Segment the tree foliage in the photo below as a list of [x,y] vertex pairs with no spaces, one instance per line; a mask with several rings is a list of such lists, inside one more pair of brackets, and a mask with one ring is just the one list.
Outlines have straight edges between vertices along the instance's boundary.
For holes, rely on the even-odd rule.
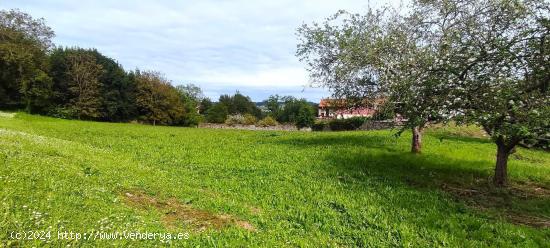
[[229,114],[229,111],[226,105],[220,102],[213,104],[206,112],[206,118],[207,122],[214,123],[224,123],[226,119]]
[[457,117],[460,121],[474,123],[481,125],[497,145],[497,161],[494,180],[497,185],[507,184],[507,165],[508,157],[519,143],[523,143],[550,138],[550,94],[548,87],[550,80],[550,27],[549,23],[550,11],[545,1],[531,0],[533,1],[479,1],[466,3],[458,1],[454,4],[461,7],[460,11],[454,10],[456,25],[452,28],[453,35],[461,38],[454,41],[445,62],[449,65],[452,82],[453,95],[459,96]]
[[181,124],[184,120],[185,108],[180,99],[180,94],[162,74],[154,71],[146,71],[144,72],[138,71],[135,73],[136,77],[136,101],[140,120],[154,125],[158,124],[165,125],[176,125]]
[[17,10],[0,10],[0,108],[25,109],[29,112],[53,115],[58,117],[108,121],[127,121],[139,119],[147,123],[173,125],[197,125],[202,119],[197,113],[198,102],[203,98],[200,88],[194,85],[182,86],[179,91],[157,73],[128,72],[116,61],[93,49],[54,47],[51,41],[55,33],[45,24],[44,19],[33,19],[30,15]]
[[47,73],[47,52],[52,46],[51,40],[54,35],[53,31],[46,25],[43,19],[34,19],[29,15],[18,10],[0,10],[0,107],[7,108],[16,108],[25,107],[29,112],[44,108],[48,103],[51,93],[51,79]]
[[298,128],[311,127],[315,120],[316,110],[313,105],[308,102],[304,99],[298,99],[291,96],[287,96],[271,95],[268,99],[264,101],[266,106],[268,110],[268,115],[274,118],[279,122],[286,123],[291,123],[295,124]]
[[321,24],[304,25],[298,29],[300,39],[297,54],[302,61],[306,61],[314,83],[330,88],[336,97],[345,99],[351,104],[358,103],[359,99],[374,98],[384,99],[391,111],[407,119],[405,126],[413,129],[412,152],[420,152],[421,129],[430,123],[454,120],[482,125],[497,145],[497,164],[495,174],[495,183],[503,186],[506,182],[506,161],[516,145],[521,142],[527,143],[533,140],[548,139],[550,130],[548,112],[550,103],[548,90],[549,74],[549,8],[544,0],[525,0],[521,1],[493,0],[474,1],[467,0],[427,1],[414,1],[407,14],[387,8],[379,11],[370,10],[364,15],[339,12]]
[[68,90],[70,93],[70,99],[69,101],[70,107],[79,119],[97,119],[101,117],[101,104],[102,100],[101,95],[101,85],[99,81],[99,77],[103,72],[103,67],[97,63],[95,58],[89,54],[81,52],[76,52],[68,55],[68,70],[67,72],[69,80],[68,85]]

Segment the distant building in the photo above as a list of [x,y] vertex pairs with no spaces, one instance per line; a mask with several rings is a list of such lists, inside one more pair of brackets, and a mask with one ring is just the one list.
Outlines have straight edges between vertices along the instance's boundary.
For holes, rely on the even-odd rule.
[[318,108],[318,118],[323,118],[321,119],[330,118],[345,119],[355,117],[372,117],[376,112],[383,101],[381,100],[375,100],[374,103],[364,105],[372,105],[368,107],[347,107],[345,99],[321,99]]

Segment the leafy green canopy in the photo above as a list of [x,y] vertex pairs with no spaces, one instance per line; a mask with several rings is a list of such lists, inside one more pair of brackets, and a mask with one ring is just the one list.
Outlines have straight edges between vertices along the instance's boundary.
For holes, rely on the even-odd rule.
[[45,24],[43,19],[34,19],[29,15],[16,10],[0,10],[0,107],[5,108],[19,108],[24,107],[29,111],[39,110],[45,108],[51,95],[51,79],[47,74],[47,57],[46,53],[52,46],[51,40],[55,33]]
[[312,105],[305,99],[298,99],[291,96],[287,96],[271,95],[268,99],[264,101],[268,111],[268,114],[274,118],[279,122],[286,123],[291,123],[295,124],[298,128],[311,127],[315,121],[316,111]]

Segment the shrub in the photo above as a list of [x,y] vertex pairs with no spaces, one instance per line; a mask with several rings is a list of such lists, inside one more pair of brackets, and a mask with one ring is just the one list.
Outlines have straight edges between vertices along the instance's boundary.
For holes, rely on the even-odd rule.
[[351,117],[353,118],[345,119],[335,119],[331,120],[328,124],[329,125],[331,130],[334,131],[344,131],[355,130],[359,128],[368,118],[366,117]]
[[225,121],[225,124],[232,126],[238,124],[243,124],[244,122],[244,117],[242,115],[238,114],[236,115],[229,115]]
[[221,104],[218,103],[211,106],[207,111],[206,116],[206,120],[211,123],[224,123],[227,117],[228,113],[228,111],[227,107]]
[[352,129],[357,129],[361,127],[369,118],[367,117],[353,117],[345,120],[350,123],[350,125],[354,128]]
[[257,123],[258,126],[266,127],[271,126],[277,126],[278,124],[278,123],[275,119],[270,116],[268,116],[264,118]]
[[315,112],[312,107],[306,104],[299,107],[298,114],[296,117],[294,122],[297,128],[311,127],[314,123],[315,119]]
[[54,107],[49,111],[48,115],[53,117],[65,119],[74,119],[78,117],[77,113],[73,108],[67,107]]
[[314,131],[324,131],[327,126],[328,128],[328,123],[325,121],[318,121],[320,122],[315,122],[311,127],[313,132]]
[[252,125],[256,124],[257,120],[257,119],[254,115],[250,114],[245,114],[243,118],[243,122],[240,124],[248,125]]

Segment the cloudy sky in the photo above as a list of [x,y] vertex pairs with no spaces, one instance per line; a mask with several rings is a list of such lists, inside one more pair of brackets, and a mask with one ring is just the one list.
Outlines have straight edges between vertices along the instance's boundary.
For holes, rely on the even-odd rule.
[[[56,31],[55,44],[65,46],[94,47],[106,55],[115,59],[127,69],[157,70],[162,72],[175,84],[193,83],[199,85],[208,97],[216,101],[220,94],[233,93],[237,90],[249,96],[255,101],[266,99],[270,94],[291,95],[315,101],[330,94],[326,90],[308,87],[308,76],[303,64],[294,56],[297,42],[296,28],[302,24],[319,21],[341,9],[356,12],[364,11],[370,6],[377,7],[388,1],[332,0],[276,0],[268,1],[246,0],[187,0],[183,1],[163,0],[120,0],[116,1],[98,0],[0,0],[0,8],[5,9],[17,8],[34,16],[46,18],[46,23]],[[400,5],[400,0],[393,0],[393,5]]]

